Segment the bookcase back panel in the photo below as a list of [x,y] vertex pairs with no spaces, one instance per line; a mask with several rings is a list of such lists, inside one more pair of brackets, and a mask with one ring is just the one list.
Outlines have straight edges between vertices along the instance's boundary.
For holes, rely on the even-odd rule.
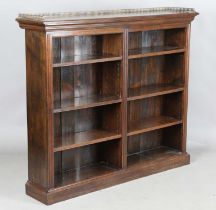
[[170,127],[152,131],[128,137],[127,149],[128,155],[145,152],[145,151],[150,150],[156,149],[160,147],[168,147],[181,151],[182,133],[182,125],[177,125]]
[[[98,156],[96,147],[93,145],[90,145],[83,147],[65,151],[55,154],[55,164],[60,166],[59,168],[56,167],[56,173],[60,173],[64,172],[78,168],[80,168],[86,165],[92,164],[98,161],[99,156]],[[58,162],[61,162],[61,164],[58,164]]]
[[175,94],[164,95],[140,100],[130,101],[128,104],[128,130],[131,130],[132,127],[139,122],[143,122],[144,120],[148,120],[149,118],[156,117],[166,116],[174,118],[181,119],[182,115],[182,93],[173,93]]
[[128,155],[136,153],[139,153],[143,151],[153,149],[158,147],[161,146],[162,136],[162,132],[161,130],[157,130],[152,132],[147,132],[143,134],[139,134],[132,136],[128,137],[127,150],[128,148]]
[[169,147],[173,148],[181,152],[183,152],[183,125],[181,124],[177,125],[176,125],[169,128],[164,129],[163,133],[163,137],[162,144]]
[[180,54],[167,55],[150,57],[145,58],[133,59],[129,60],[129,69],[128,88],[132,89],[137,88],[141,88],[146,86],[165,85],[179,85],[184,83],[183,79],[184,55],[180,53]]
[[109,173],[116,170],[121,167],[121,143],[119,139],[117,139],[112,141],[91,145],[61,152],[55,153],[55,186],[62,186],[84,180],[84,179],[91,178],[105,174],[109,172]]
[[116,55],[114,56],[122,55],[122,45],[123,43],[122,38],[122,34],[104,34],[106,35],[79,36],[75,36],[63,37],[53,38],[53,62],[56,63],[66,62],[80,60],[84,59],[89,56],[93,58],[96,55]]
[[[55,114],[54,119],[55,123],[54,132],[55,136],[54,141],[55,148],[62,145],[68,145],[77,143],[77,141],[80,141],[80,138],[87,138],[84,134],[89,135],[95,133],[94,136],[99,132],[103,131],[112,132],[117,134],[120,133],[120,104],[110,105],[101,107],[85,109],[60,113]],[[77,133],[84,133],[83,136],[80,137]]]
[[130,32],[129,35],[129,47],[128,45],[129,51],[134,49],[143,48],[148,48],[162,46],[167,46],[181,48],[185,47],[185,43],[186,37],[185,32],[185,28],[177,28],[177,29],[157,30],[146,31],[140,32]]
[[54,107],[57,108],[71,106],[79,105],[85,98],[89,100],[92,98],[96,100],[97,98],[102,97],[120,96],[120,62],[109,62],[93,64],[82,65],[66,67],[56,68],[54,70],[53,78],[54,94]]

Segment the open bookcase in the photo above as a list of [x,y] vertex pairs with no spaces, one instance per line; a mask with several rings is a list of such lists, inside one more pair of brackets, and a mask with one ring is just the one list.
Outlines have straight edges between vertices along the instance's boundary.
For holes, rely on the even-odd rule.
[[[29,177],[26,186],[27,194],[47,204],[51,204],[63,200],[137,178],[184,165],[189,163],[189,156],[186,151],[186,134],[187,112],[189,36],[190,24],[197,12],[190,9],[166,8],[152,11],[142,10],[138,16],[134,10],[113,13],[106,11],[97,14],[89,13],[83,14],[47,15],[22,15],[17,19],[22,27],[26,29],[26,39],[28,120],[29,164]],[[119,23],[115,24],[116,19]]]

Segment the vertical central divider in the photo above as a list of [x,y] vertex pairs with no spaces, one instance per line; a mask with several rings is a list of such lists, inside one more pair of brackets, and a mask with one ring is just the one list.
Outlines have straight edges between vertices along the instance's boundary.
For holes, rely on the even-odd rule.
[[122,108],[121,106],[122,114],[122,120],[121,118],[122,124],[122,164],[123,168],[127,167],[127,92],[128,74],[128,29],[124,29],[123,34],[123,53],[122,72],[121,84],[122,98]]

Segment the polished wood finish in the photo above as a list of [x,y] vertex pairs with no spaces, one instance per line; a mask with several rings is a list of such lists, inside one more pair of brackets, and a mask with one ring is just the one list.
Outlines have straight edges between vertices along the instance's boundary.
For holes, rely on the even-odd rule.
[[173,54],[183,52],[186,50],[180,48],[179,50],[178,47],[168,46],[158,46],[156,47],[146,47],[135,49],[130,50],[128,58],[130,59],[137,58],[147,57],[163,55],[169,54]]
[[56,142],[58,142],[56,146],[55,144],[54,152],[56,152],[70,149],[83,146],[97,143],[114,139],[122,137],[121,136],[121,135],[117,133],[109,131],[99,130],[93,129],[95,130],[90,130],[82,132],[75,133],[69,140],[62,144],[58,145],[59,141]]
[[142,86],[134,87],[128,89],[128,101],[130,101],[140,99],[148,98],[150,97],[163,95],[172,93],[179,92],[184,90],[184,87],[181,85],[145,85],[147,86]]
[[[150,163],[156,160],[159,161],[159,160],[164,161],[172,157],[178,156],[181,153],[177,150],[175,150],[168,147],[158,147],[158,148],[150,150],[147,150],[141,153],[139,153],[133,154],[128,156],[128,167],[132,167],[139,164],[141,165],[145,164],[145,165]],[[151,159],[149,158],[150,156],[151,158]]]
[[122,55],[121,48],[122,50],[121,34],[103,34],[105,35],[87,36],[73,36],[73,38],[69,37],[54,38],[53,43],[54,43],[53,54],[53,67],[60,67],[78,65],[112,61],[117,61],[122,59]]
[[190,23],[197,14],[193,9],[177,8],[148,9],[90,12],[86,13],[42,14],[38,15],[22,14],[17,19],[21,28],[26,29],[27,100],[28,124],[28,181],[25,186],[27,194],[46,204],[50,204],[144,176],[188,164],[191,159],[186,151],[186,143],[189,53]]
[[47,42],[47,37],[44,33],[40,32],[30,31],[26,31],[25,35],[26,41],[26,52],[27,88],[28,86],[27,95],[27,107],[28,117],[27,116],[28,127],[28,180],[33,183],[41,185],[43,188],[48,189],[52,186],[53,181],[51,160],[47,161],[51,158],[49,150],[53,147],[50,143],[52,140],[52,133],[49,132],[49,129],[52,123],[51,118],[52,113],[50,113],[51,109],[50,99],[49,92],[51,88],[50,86],[51,74],[49,70],[49,60],[47,52],[49,46]]
[[75,99],[71,102],[72,101],[64,101],[64,105],[59,108],[55,108],[53,112],[56,113],[68,111],[81,109],[94,107],[101,106],[118,103],[122,101],[123,100],[119,99],[119,96],[92,96],[90,97],[85,97],[73,98]]
[[116,57],[111,55],[112,54],[104,54],[100,55],[90,55],[78,56],[74,57],[74,61],[66,62],[68,61],[63,61],[60,63],[55,63],[54,62],[53,67],[60,67],[76,65],[87,64],[103,62],[110,61],[117,61],[122,59],[122,57],[120,56]]
[[[85,166],[80,169],[76,169],[72,171],[68,172],[67,171],[64,175],[56,176],[55,184],[56,183],[55,187],[61,187],[63,186],[72,184],[77,182],[81,182],[87,179],[93,179],[91,178],[97,179],[101,176],[105,176],[117,170],[105,165],[97,164],[90,164],[92,165]],[[79,174],[79,176],[76,175]]]
[[145,119],[145,118],[141,120],[130,123],[132,124],[128,130],[128,136],[129,136],[146,132],[150,131],[167,127],[175,125],[182,123],[182,120],[180,120],[170,117],[164,116],[161,116],[157,117],[149,117]]
[[[74,66],[70,67],[54,68],[54,78],[53,82],[54,90],[54,112],[56,113],[60,112],[80,109],[93,107],[115,103],[121,102],[120,85],[120,62],[106,62],[102,63]],[[108,76],[111,74],[117,76],[115,77]]]
[[78,196],[95,191],[132,180],[167,170],[189,164],[190,158],[187,153],[179,153],[178,155],[168,156],[164,159],[165,158],[158,158],[157,161],[153,160],[148,162],[145,164],[135,164],[131,167],[126,168],[121,170],[112,171],[109,175],[105,174],[105,176],[97,177],[97,179],[92,179],[87,182],[83,181],[78,185],[77,183],[54,189],[50,189],[49,193],[45,193],[44,189],[39,186],[32,183],[28,181],[26,184],[26,193],[30,196],[48,205],[61,201]]

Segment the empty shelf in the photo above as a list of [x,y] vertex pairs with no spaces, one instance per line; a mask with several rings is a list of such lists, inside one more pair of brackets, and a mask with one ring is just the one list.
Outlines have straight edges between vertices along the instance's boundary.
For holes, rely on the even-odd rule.
[[138,58],[154,56],[163,55],[169,54],[180,53],[185,51],[186,50],[177,46],[156,46],[154,47],[145,47],[133,49],[129,50],[129,54],[128,57],[129,59]]
[[182,123],[182,120],[176,119],[172,117],[164,116],[158,116],[156,117],[151,117],[145,118],[141,121],[135,122],[131,122],[129,126],[129,131],[127,135],[129,136],[146,132],[150,131],[167,127],[175,125]]
[[185,88],[181,85],[150,85],[148,86],[144,86],[136,88],[129,88],[128,91],[128,101],[129,101],[146,98],[156,96],[173,93],[181,91],[185,90],[183,89]]
[[130,155],[127,157],[128,167],[131,167],[141,165],[148,166],[146,165],[154,164],[157,162],[168,162],[170,157],[171,158],[177,157],[182,154],[180,151],[173,149],[169,147],[162,146],[160,147],[155,149],[149,150],[147,150],[141,153],[135,154]]
[[121,60],[122,58],[122,56],[118,56],[110,54],[97,54],[95,55],[76,55],[72,57],[67,57],[62,60],[59,59],[61,58],[54,58],[53,61],[54,62],[53,67],[60,67],[76,65],[87,64],[103,62],[114,61]]
[[55,176],[55,187],[60,187],[76,183],[86,180],[91,179],[96,179],[100,176],[103,176],[113,172],[117,170],[117,169],[109,167],[105,165],[99,163],[95,163],[97,164],[94,164],[86,166],[69,171],[63,173]]
[[[120,96],[93,96],[89,97],[84,97],[74,98],[74,100],[73,101],[69,100],[61,101],[61,107],[58,108],[58,107],[54,109],[54,113],[76,110],[80,109],[89,108],[106,105],[118,103],[122,101],[119,97]],[[57,102],[54,103],[57,104]]]
[[[93,144],[107,141],[115,139],[121,138],[121,134],[116,133],[114,132],[102,130],[94,129],[92,130],[90,130],[82,132],[75,133],[72,135],[67,136],[69,137],[64,137],[63,142],[61,145],[56,145],[54,149],[54,152],[62,151],[66,150],[83,146]],[[58,141],[56,142],[62,142],[60,141],[62,140]]]

